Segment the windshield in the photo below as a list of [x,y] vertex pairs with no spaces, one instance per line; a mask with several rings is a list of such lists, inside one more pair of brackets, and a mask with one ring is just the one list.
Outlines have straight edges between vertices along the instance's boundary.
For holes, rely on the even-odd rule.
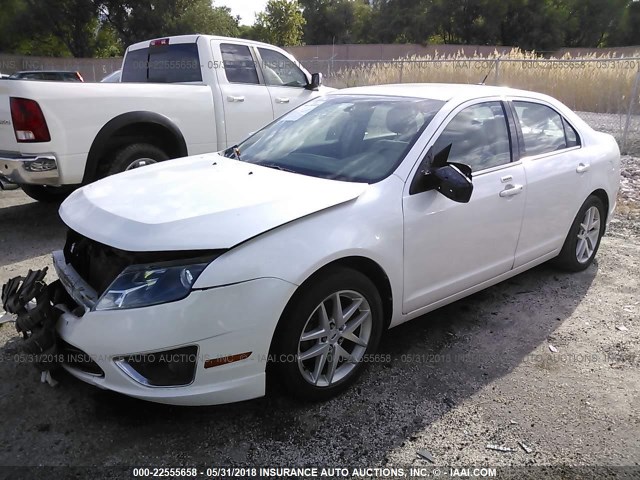
[[331,95],[317,98],[295,109],[258,132],[239,145],[225,150],[224,155],[241,161],[323,178],[357,182],[374,183],[385,178],[394,171],[414,143],[444,103],[438,100],[414,98],[360,95]]

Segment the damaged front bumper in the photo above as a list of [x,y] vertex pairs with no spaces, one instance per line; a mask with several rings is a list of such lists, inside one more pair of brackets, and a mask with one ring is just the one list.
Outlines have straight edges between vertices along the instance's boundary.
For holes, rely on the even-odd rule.
[[[283,300],[292,296],[295,286],[279,279],[267,278],[204,290],[194,290],[183,300],[141,308],[103,311],[93,310],[99,295],[66,262],[62,252],[54,252],[54,265],[60,279],[56,288],[64,291],[66,299],[63,305],[49,306],[58,312],[54,327],[57,350],[63,353],[61,366],[75,377],[99,387],[149,401],[180,405],[211,405],[246,400],[264,395],[266,375],[265,370],[271,340],[275,327],[284,307]],[[158,366],[157,358],[180,358]],[[217,361],[233,357],[233,362]]]
[[98,300],[98,294],[90,285],[81,278],[72,266],[66,263],[63,251],[54,251],[52,255],[54,267],[61,283],[65,290],[78,305],[83,309],[85,313],[89,311],[94,307]]

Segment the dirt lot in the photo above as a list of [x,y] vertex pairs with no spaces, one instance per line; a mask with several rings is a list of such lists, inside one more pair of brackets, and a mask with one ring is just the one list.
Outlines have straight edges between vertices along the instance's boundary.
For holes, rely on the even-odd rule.
[[[545,265],[388,332],[381,348],[385,361],[371,365],[357,386],[338,398],[322,404],[297,404],[275,390],[265,398],[233,405],[201,408],[180,408],[146,403],[88,386],[62,372],[57,389],[38,383],[39,375],[32,366],[13,361],[19,342],[12,323],[0,327],[0,465],[161,465],[368,466],[432,466],[416,453],[427,449],[437,465],[534,466],[539,465],[640,466],[640,214],[628,191],[593,266],[581,274],[565,274]],[[21,191],[0,192],[0,283],[29,269],[50,265],[49,252],[63,245],[64,228],[54,207],[31,202]],[[513,447],[512,453],[487,450],[487,443]],[[22,478],[24,473],[4,468],[6,478]],[[587,469],[581,478],[595,478],[596,473]],[[637,165],[638,159],[626,158],[627,166]],[[517,442],[523,442],[533,450],[528,454]],[[544,476],[560,477],[560,470]]]

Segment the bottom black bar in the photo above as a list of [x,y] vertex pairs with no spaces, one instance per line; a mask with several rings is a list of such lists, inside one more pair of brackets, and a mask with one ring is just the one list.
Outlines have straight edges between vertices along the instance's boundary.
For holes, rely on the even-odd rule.
[[156,467],[152,466],[116,467],[86,467],[42,466],[36,467],[12,466],[0,468],[0,480],[39,480],[43,479],[60,480],[83,479],[150,479],[154,478],[173,479],[229,479],[233,478],[256,479],[283,479],[287,478],[314,479],[399,479],[415,480],[428,479],[486,478],[504,480],[540,480],[552,479],[573,480],[640,479],[640,466],[555,466],[507,467],[415,465],[402,467],[358,466],[331,467],[315,466],[298,467],[288,466],[236,467],[198,466]]

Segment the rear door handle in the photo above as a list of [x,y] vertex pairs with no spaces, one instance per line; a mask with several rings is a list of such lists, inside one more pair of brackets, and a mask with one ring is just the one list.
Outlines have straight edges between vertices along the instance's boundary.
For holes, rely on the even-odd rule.
[[505,197],[509,197],[517,195],[521,193],[523,189],[523,185],[511,185],[511,184],[506,186],[506,188],[499,193],[499,196],[504,198]]
[[281,104],[286,104],[290,102],[290,99],[285,97],[280,97],[275,99],[276,103]]
[[577,166],[576,171],[578,173],[582,173],[586,172],[590,169],[590,165],[588,164],[581,163]]
[[226,97],[229,102],[244,102],[245,98],[244,96],[233,96],[230,95]]

